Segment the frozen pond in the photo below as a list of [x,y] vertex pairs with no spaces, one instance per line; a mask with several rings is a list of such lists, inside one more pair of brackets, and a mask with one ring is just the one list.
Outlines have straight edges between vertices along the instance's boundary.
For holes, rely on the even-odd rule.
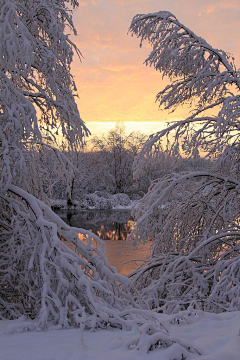
[[[69,225],[86,229],[91,231],[96,234],[105,242],[107,250],[107,256],[110,264],[116,267],[120,273],[125,275],[135,269],[137,265],[139,265],[141,260],[146,260],[150,254],[150,244],[140,245],[136,248],[135,248],[126,242],[127,237],[133,228],[134,223],[129,210],[96,210],[92,211],[86,210],[77,211],[75,210],[71,211],[67,210],[59,210],[55,212]],[[137,261],[130,261],[135,260]]]

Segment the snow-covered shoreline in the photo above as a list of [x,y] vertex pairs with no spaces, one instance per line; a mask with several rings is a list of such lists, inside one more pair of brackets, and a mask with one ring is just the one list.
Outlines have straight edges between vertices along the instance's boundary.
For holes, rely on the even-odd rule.
[[179,340],[178,343],[174,343],[169,347],[160,347],[147,353],[143,349],[132,346],[131,351],[126,344],[134,341],[134,339],[140,332],[136,329],[131,331],[111,330],[100,330],[93,332],[85,330],[82,335],[81,329],[77,328],[46,331],[28,331],[29,328],[34,327],[34,321],[26,321],[23,317],[17,320],[12,320],[0,321],[0,360],[117,360],[182,360],[183,348],[179,343],[185,344],[191,344],[192,348],[188,353],[187,360],[199,359],[200,360],[239,360],[240,348],[240,338],[239,334],[240,318],[240,311],[238,312],[215,314],[197,311],[196,314],[187,318],[183,316],[183,312],[176,315],[160,315],[162,323],[167,327],[170,334]]
[[69,210],[131,210],[136,201],[131,201],[127,194],[122,193],[116,194],[111,194],[104,192],[97,191],[90,194],[86,194],[79,200],[73,200],[69,203],[67,200],[53,199],[51,200],[51,204],[52,208],[56,209]]

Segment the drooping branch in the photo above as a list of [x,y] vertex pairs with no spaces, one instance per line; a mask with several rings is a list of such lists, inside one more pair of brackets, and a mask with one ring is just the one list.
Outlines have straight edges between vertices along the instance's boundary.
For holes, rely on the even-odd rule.
[[155,181],[140,203],[136,204],[133,214],[137,220],[136,226],[129,238],[134,243],[152,240],[153,244],[153,252],[149,260],[130,275],[144,299],[148,302],[149,306],[168,313],[175,312],[193,305],[197,308],[210,311],[233,311],[238,309],[239,274],[238,265],[240,257],[240,226],[239,221],[240,207],[240,182],[234,178],[228,178],[214,173],[196,172],[183,174],[176,174]]
[[[1,198],[1,205],[4,211],[1,216],[1,228],[0,247],[6,251],[1,251],[0,266],[0,276],[2,287],[0,304],[1,318],[12,318],[29,312],[30,316],[37,319],[39,328],[79,325],[83,311],[87,316],[84,323],[90,328],[105,327],[108,322],[111,326],[127,327],[127,323],[119,316],[118,312],[138,306],[137,293],[133,296],[134,290],[128,280],[117,273],[116,269],[110,266],[104,253],[105,245],[97,236],[87,230],[69,227],[45,204],[23,190],[13,185],[9,187],[9,193],[14,194],[14,199],[6,196]],[[64,245],[66,241],[75,248],[75,252]]]
[[174,15],[166,11],[161,11],[156,13],[143,15],[136,15],[133,19],[129,31],[141,38],[141,45],[144,40],[148,40],[153,47],[153,51],[146,60],[146,63],[152,65],[158,70],[163,73],[163,76],[167,76],[171,78],[180,77],[190,77],[199,73],[199,78],[201,81],[201,76],[208,77],[214,76],[214,80],[221,72],[221,65],[224,69],[223,73],[226,77],[225,81],[233,81],[240,90],[239,75],[235,68],[233,59],[222,50],[215,49],[202,38],[196,35],[189,29],[178,21]]

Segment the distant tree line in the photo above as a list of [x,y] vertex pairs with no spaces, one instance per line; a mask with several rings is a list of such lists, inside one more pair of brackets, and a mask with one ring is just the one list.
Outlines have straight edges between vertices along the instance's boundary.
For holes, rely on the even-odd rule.
[[74,166],[70,183],[70,187],[68,190],[64,176],[59,178],[59,174],[55,177],[51,161],[48,157],[44,157],[49,164],[48,165],[52,196],[55,199],[67,200],[70,206],[72,201],[81,199],[84,195],[93,193],[97,191],[112,194],[117,194],[122,193],[126,194],[131,198],[138,199],[144,195],[153,181],[173,172],[179,172],[188,169],[200,169],[211,166],[210,162],[202,158],[194,159],[185,159],[180,156],[178,158],[169,154],[162,152],[148,160],[144,166],[144,170],[141,176],[137,179],[133,179],[133,167],[134,159],[142,149],[144,144],[147,140],[147,136],[138,131],[134,131],[128,134],[125,127],[122,123],[117,123],[115,128],[102,137],[95,136],[89,139],[81,150],[65,150],[64,153]]

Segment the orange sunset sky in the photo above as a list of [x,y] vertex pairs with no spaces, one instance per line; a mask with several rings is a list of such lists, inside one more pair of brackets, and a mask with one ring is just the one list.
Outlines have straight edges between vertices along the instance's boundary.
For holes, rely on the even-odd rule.
[[188,108],[181,108],[172,115],[164,111],[159,111],[158,105],[155,101],[155,96],[166,84],[166,80],[162,80],[161,74],[143,64],[151,49],[147,43],[140,49],[139,40],[127,33],[133,16],[140,13],[147,13],[167,10],[171,12],[183,23],[198,35],[204,38],[214,47],[230,52],[235,56],[237,66],[240,66],[240,0],[124,0],[80,0],[78,9],[74,11],[74,23],[78,33],[77,37],[72,36],[72,40],[76,43],[83,55],[82,64],[75,55],[72,69],[79,95],[77,101],[80,114],[93,135],[101,135],[114,127],[117,121],[121,121],[125,124],[128,131],[139,130],[148,134],[161,129],[164,121],[171,121],[185,117],[188,113]]

